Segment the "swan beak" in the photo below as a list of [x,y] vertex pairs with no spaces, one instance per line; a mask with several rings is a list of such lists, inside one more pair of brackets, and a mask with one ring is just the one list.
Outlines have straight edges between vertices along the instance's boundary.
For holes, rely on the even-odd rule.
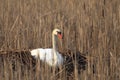
[[63,38],[61,34],[58,34],[58,36],[60,39],[64,39]]

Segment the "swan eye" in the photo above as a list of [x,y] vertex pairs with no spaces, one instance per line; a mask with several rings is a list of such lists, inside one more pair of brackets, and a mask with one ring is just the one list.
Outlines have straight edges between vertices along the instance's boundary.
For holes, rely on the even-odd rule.
[[57,34],[61,34],[61,32],[57,32]]
[[60,39],[62,39],[63,38],[61,32],[59,31],[57,31],[57,34]]

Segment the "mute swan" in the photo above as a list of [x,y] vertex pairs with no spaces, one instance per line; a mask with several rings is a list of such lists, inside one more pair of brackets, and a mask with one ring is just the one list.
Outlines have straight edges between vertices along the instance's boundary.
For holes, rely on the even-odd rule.
[[86,57],[84,56],[78,51],[75,53],[73,51],[69,50],[67,52],[61,53],[63,52],[58,52],[57,49],[57,43],[56,45],[57,41],[56,42],[57,38],[61,38],[60,39],[62,38],[61,31],[58,29],[54,29],[52,33],[52,42],[53,48],[49,48],[45,49],[42,48],[34,49],[30,51],[32,56],[34,56],[36,58],[40,58],[40,60],[46,62],[48,65],[53,66],[57,66],[59,67],[61,65],[65,65],[66,68],[65,68],[67,72],[68,75],[72,73],[73,72],[74,72],[75,65],[74,61],[75,62],[77,63],[78,71],[79,73],[81,70],[85,70],[85,67],[87,63]]
[[56,43],[57,38],[60,38],[61,40],[62,36],[60,29],[54,29],[52,33],[52,44],[53,48],[49,48],[45,49],[42,48],[34,49],[30,51],[32,56],[35,56],[33,57],[38,58],[39,57],[41,61],[44,61],[51,66],[59,66],[63,64],[63,57],[57,50],[57,44],[56,46],[57,41]]

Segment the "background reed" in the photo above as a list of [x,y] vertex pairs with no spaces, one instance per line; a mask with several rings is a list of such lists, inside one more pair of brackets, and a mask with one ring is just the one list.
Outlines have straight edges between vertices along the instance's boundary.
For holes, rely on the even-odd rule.
[[[0,0],[1,1],[0,6],[0,48],[5,51],[8,50],[16,50],[16,49],[20,50],[27,49],[25,50],[41,47],[45,48],[48,47],[52,47],[51,40],[51,34],[53,29],[55,28],[59,28],[63,31],[64,38],[61,43],[60,41],[59,44],[59,49],[60,51],[64,51],[64,49],[69,49],[73,51],[74,52],[79,50],[81,52],[86,54],[88,61],[88,65],[86,68],[86,70],[77,76],[75,76],[74,79],[83,80],[119,80],[120,78],[120,41],[120,6],[120,1],[118,0],[102,0],[98,1],[94,0],[43,0],[28,0],[30,1],[24,0]],[[0,59],[0,79],[3,80],[33,80],[33,79],[37,80],[41,79],[46,80],[53,80],[54,76],[53,74],[48,74],[50,73],[49,68],[45,68],[38,66],[37,70],[38,71],[32,74],[32,70],[28,70],[26,66],[23,71],[21,65],[16,59],[15,62],[17,70],[14,72],[12,71],[12,67],[10,55],[5,58],[5,56],[1,56]],[[64,80],[66,79],[66,75],[62,74],[60,75],[62,76],[58,79]],[[93,74],[93,67],[95,71],[95,74]],[[77,75],[77,73],[72,74]],[[13,56],[12,54],[12,58],[13,60]]]

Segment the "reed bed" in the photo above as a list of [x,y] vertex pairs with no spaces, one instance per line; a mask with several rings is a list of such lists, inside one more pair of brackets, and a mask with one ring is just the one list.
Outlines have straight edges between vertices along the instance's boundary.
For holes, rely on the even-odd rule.
[[[119,80],[120,78],[120,22],[120,1],[118,0],[98,0],[100,1],[94,0],[0,0],[1,1],[0,6],[0,46],[1,50],[0,55],[0,80],[71,80]],[[20,52],[16,52],[16,50],[20,50],[19,51],[32,49],[40,47],[46,48],[48,47],[52,47],[52,41],[51,36],[52,30],[55,28],[59,28],[61,29],[64,36],[64,40],[59,40],[58,43],[59,51],[64,52],[64,51],[69,49],[73,51],[74,52],[79,51],[84,55],[87,57],[88,62],[86,66],[86,70],[82,71],[79,75],[77,72],[77,68],[75,68],[74,73],[73,71],[72,77],[67,77],[65,69],[64,71],[64,67],[60,70],[56,72],[50,68],[45,64],[46,65],[42,65],[37,59],[37,65],[34,70],[30,67],[32,63],[30,63],[29,68],[22,60],[23,57],[20,57]],[[7,53],[7,55],[3,54],[3,51]],[[13,51],[13,53],[12,53],[8,51]],[[30,62],[32,61],[30,60],[28,61]]]

